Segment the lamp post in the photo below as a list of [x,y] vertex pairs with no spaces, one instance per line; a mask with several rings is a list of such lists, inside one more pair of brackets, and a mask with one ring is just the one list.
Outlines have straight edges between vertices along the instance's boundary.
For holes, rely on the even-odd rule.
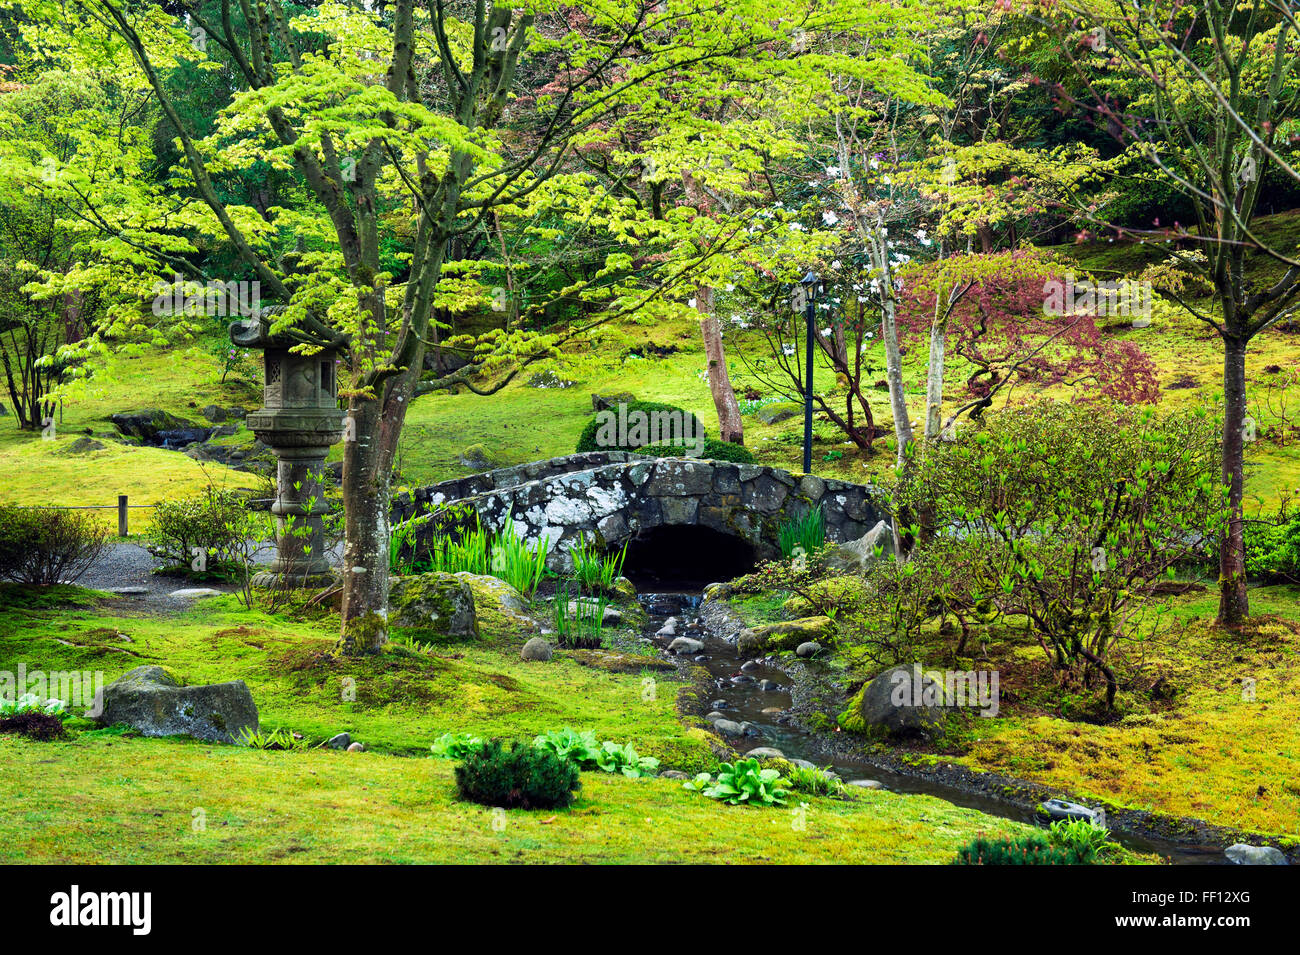
[[805,333],[805,392],[803,454],[803,473],[811,473],[812,449],[814,328],[815,322],[815,303],[820,283],[817,275],[810,271],[801,279],[802,296],[806,326]]

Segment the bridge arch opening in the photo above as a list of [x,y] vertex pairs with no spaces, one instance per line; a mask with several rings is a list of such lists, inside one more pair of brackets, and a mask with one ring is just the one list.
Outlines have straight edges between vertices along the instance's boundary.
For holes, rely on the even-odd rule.
[[678,525],[662,525],[646,529],[629,540],[623,572],[640,590],[696,590],[712,582],[729,580],[750,572],[755,566],[757,556],[754,546],[743,539],[700,525],[682,524]]

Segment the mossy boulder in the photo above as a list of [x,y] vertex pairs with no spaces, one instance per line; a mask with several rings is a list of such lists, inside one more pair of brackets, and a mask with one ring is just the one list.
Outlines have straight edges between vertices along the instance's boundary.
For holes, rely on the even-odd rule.
[[474,593],[469,583],[457,575],[435,572],[420,575],[397,578],[390,584],[389,623],[392,628],[416,638],[440,638],[461,639],[478,637],[479,629]]
[[615,579],[610,589],[609,595],[617,601],[635,601],[637,596],[637,591],[635,585],[626,577],[621,576]]
[[916,665],[905,665],[890,668],[866,683],[852,699],[837,721],[843,729],[879,738],[898,739],[934,739],[942,734],[945,722],[945,692],[943,683]]
[[[860,575],[866,575],[874,563],[880,560],[892,559],[894,551],[893,530],[886,521],[880,519],[875,526],[860,538],[840,545],[830,553],[827,564],[829,570]],[[879,547],[880,555],[876,553]]]
[[489,470],[496,466],[492,457],[482,444],[474,444],[465,448],[460,455],[460,463],[464,466],[479,471]]
[[229,743],[238,742],[246,731],[256,732],[258,728],[258,712],[248,688],[242,680],[216,684],[185,686],[173,672],[162,666],[147,665],[133,669],[104,688],[91,714],[97,723],[104,726],[126,724],[149,737],[190,736],[204,741]]
[[178,417],[160,409],[145,409],[135,411],[119,412],[111,415],[110,420],[122,435],[135,438],[145,443],[156,443],[160,432],[193,429],[197,427],[196,423]]
[[528,601],[516,588],[501,579],[488,575],[478,575],[459,571],[454,576],[465,583],[471,590],[480,629],[486,629],[492,632],[499,632],[537,629],[537,621],[528,614]]
[[830,641],[834,633],[835,623],[827,616],[811,616],[800,619],[769,624],[742,630],[738,639],[737,649],[741,656],[755,656],[777,651],[794,650],[802,643],[816,641],[824,645]]

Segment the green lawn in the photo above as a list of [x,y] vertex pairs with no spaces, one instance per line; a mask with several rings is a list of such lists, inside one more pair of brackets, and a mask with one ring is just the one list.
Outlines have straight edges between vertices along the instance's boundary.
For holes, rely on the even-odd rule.
[[500,862],[587,863],[946,863],[977,834],[1013,834],[1027,827],[925,797],[863,791],[846,800],[803,796],[806,809],[731,807],[682,790],[680,782],[583,773],[580,797],[567,811],[511,811],[495,824],[492,809],[457,799],[450,761],[334,751],[287,753],[86,734],[72,742],[39,744],[0,737],[0,759],[7,768],[0,785],[7,812],[0,819],[0,863],[477,863]]
[[[475,862],[535,860],[553,862],[946,862],[977,833],[1018,833],[1026,827],[927,798],[857,790],[844,799],[801,797],[786,808],[729,807],[686,791],[675,780],[635,780],[585,772],[580,799],[566,812],[508,812],[504,829],[494,828],[492,811],[457,799],[450,763],[428,755],[431,741],[446,730],[524,738],[562,726],[595,730],[601,738],[633,741],[639,751],[690,773],[715,766],[714,739],[678,720],[675,703],[683,686],[658,671],[619,673],[581,665],[564,651],[547,664],[525,664],[517,655],[526,633],[498,632],[427,655],[392,647],[378,658],[348,662],[325,658],[337,617],[309,623],[243,611],[232,598],[214,598],[176,616],[144,617],[113,610],[88,592],[67,589],[43,596],[6,587],[0,590],[0,668],[103,670],[109,680],[142,663],[165,663],[190,682],[244,679],[259,706],[263,728],[287,727],[316,742],[344,729],[369,747],[363,754],[334,751],[279,752],[119,735],[77,719],[71,741],[42,743],[0,735],[1,862]],[[356,702],[343,701],[343,677],[355,679]],[[204,831],[194,831],[195,810],[202,810]],[[657,680],[656,692],[646,694],[647,677]]]

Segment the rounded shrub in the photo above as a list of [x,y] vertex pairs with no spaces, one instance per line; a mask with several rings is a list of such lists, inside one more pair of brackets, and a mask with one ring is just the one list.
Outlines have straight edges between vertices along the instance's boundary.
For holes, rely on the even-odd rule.
[[[647,401],[634,401],[625,403],[626,413],[629,419],[636,412],[644,413],[648,420],[669,420],[674,422],[674,428],[690,428],[690,435],[704,434],[703,425],[694,414],[671,404]],[[645,452],[650,441],[634,444],[623,441],[607,445],[599,444],[597,438],[603,422],[608,420],[606,411],[594,416],[584,428],[576,446],[576,452],[607,451]],[[617,405],[607,410],[618,418],[620,411]],[[671,415],[669,419],[655,419],[653,415]],[[680,433],[674,430],[674,436]]]
[[744,445],[726,442],[711,438],[706,438],[702,455],[706,459],[725,461],[735,463],[750,464],[754,463],[754,456]]
[[571,803],[575,791],[580,788],[579,771],[575,765],[551,750],[518,743],[505,747],[498,741],[492,741],[467,754],[464,762],[455,769],[456,784],[462,797],[474,802],[495,807],[527,809],[565,807]]

